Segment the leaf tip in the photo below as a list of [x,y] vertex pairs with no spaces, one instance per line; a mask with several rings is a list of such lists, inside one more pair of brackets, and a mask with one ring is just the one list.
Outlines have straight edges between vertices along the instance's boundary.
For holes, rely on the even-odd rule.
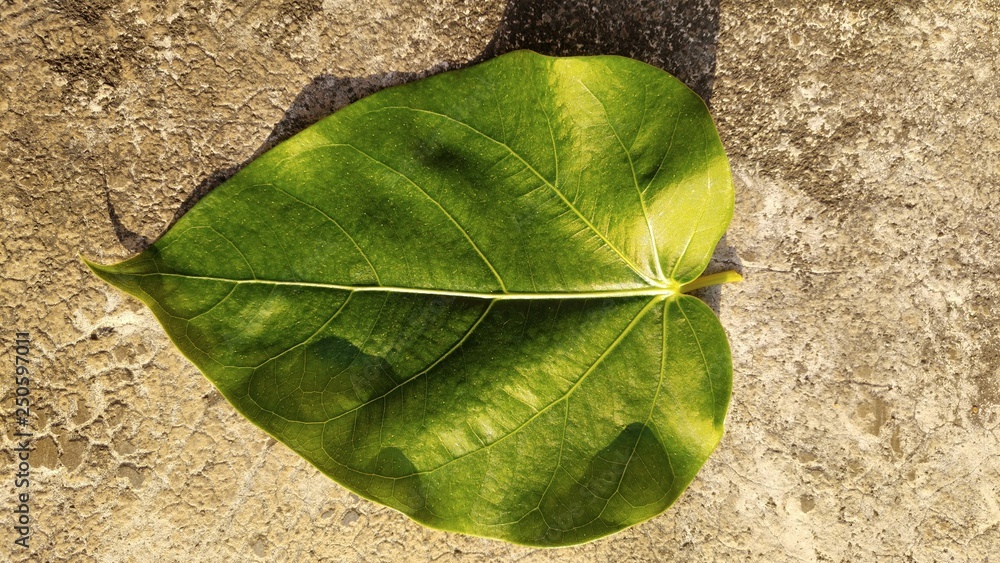
[[116,265],[106,265],[88,259],[80,253],[77,253],[78,258],[99,278],[110,285],[131,293],[129,290],[129,285],[128,281],[120,270]]
[[105,278],[111,274],[110,267],[93,261],[88,259],[80,253],[77,253],[77,258],[81,260],[95,275],[106,281],[109,281]]

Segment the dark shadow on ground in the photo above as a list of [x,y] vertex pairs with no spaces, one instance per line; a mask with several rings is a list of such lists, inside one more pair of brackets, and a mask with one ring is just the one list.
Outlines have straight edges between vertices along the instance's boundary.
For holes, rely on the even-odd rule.
[[673,74],[708,101],[711,96],[714,79],[719,16],[719,0],[510,0],[500,26],[491,42],[475,62],[488,59],[513,50],[530,49],[546,55],[565,56],[609,54],[625,56],[646,62]]
[[146,249],[152,242],[144,236],[129,229],[123,224],[114,207],[111,200],[111,192],[107,182],[107,175],[103,176],[105,181],[104,194],[108,214],[116,236],[122,246],[131,252],[138,253]]

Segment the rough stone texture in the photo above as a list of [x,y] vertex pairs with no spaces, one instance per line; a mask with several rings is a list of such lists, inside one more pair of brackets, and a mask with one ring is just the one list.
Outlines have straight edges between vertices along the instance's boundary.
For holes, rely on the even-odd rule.
[[[56,0],[40,4],[0,1],[0,302],[4,374],[10,374],[13,331],[30,330],[34,341],[36,449],[32,455],[32,557],[11,547],[12,470],[4,460],[0,501],[0,559],[49,561],[253,560],[548,561],[987,561],[1000,549],[1000,445],[997,438],[1000,366],[1000,114],[1000,4],[992,0],[822,1],[553,2],[341,0],[169,1],[160,6],[115,0]],[[361,94],[521,45],[557,52],[627,53],[675,71],[710,99],[737,181],[736,217],[714,268],[740,267],[747,282],[709,292],[731,337],[736,375],[727,437],[686,494],[667,514],[615,536],[577,548],[546,552],[433,531],[350,494],[239,416],[172,346],[146,309],[89,276],[76,253],[110,262],[130,255],[161,234],[191,203],[265,148]],[[12,459],[12,378],[2,376],[3,460]]]

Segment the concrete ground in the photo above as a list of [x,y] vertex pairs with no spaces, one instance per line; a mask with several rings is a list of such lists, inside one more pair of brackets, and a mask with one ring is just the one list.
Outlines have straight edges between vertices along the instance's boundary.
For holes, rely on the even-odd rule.
[[[814,1],[684,0],[462,1],[420,0],[169,0],[162,5],[115,0],[9,1],[0,3],[0,322],[3,328],[2,459],[14,457],[12,340],[16,331],[31,332],[35,449],[31,455],[31,550],[13,545],[14,467],[0,463],[0,552],[18,561],[504,561],[990,561],[1000,550],[1000,258],[1000,3],[994,0]],[[614,536],[573,549],[537,550],[429,530],[350,494],[239,416],[176,350],[144,307],[90,276],[76,254],[111,262],[131,255],[159,235],[198,198],[261,151],[349,101],[383,87],[520,47],[561,54],[609,52],[630,55],[673,71],[709,100],[731,160],[737,191],[735,218],[714,267],[741,268],[747,281],[710,293],[731,338],[735,385],[726,438],[682,499],[664,515]]]

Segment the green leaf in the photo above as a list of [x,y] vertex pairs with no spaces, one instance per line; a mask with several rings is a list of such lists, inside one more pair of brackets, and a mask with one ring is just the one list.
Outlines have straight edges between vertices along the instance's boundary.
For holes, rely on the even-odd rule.
[[89,265],[101,278],[146,302],[177,346],[245,416],[344,486],[431,527],[532,545],[553,546],[586,542],[648,519],[665,510],[691,481],[722,435],[731,387],[731,360],[725,333],[710,308],[680,289],[721,281],[699,277],[733,214],[733,190],[726,157],[703,101],[673,77],[646,64],[620,57],[551,58],[525,51],[381,92],[338,111],[262,156],[203,199],[145,252],[114,266]]

